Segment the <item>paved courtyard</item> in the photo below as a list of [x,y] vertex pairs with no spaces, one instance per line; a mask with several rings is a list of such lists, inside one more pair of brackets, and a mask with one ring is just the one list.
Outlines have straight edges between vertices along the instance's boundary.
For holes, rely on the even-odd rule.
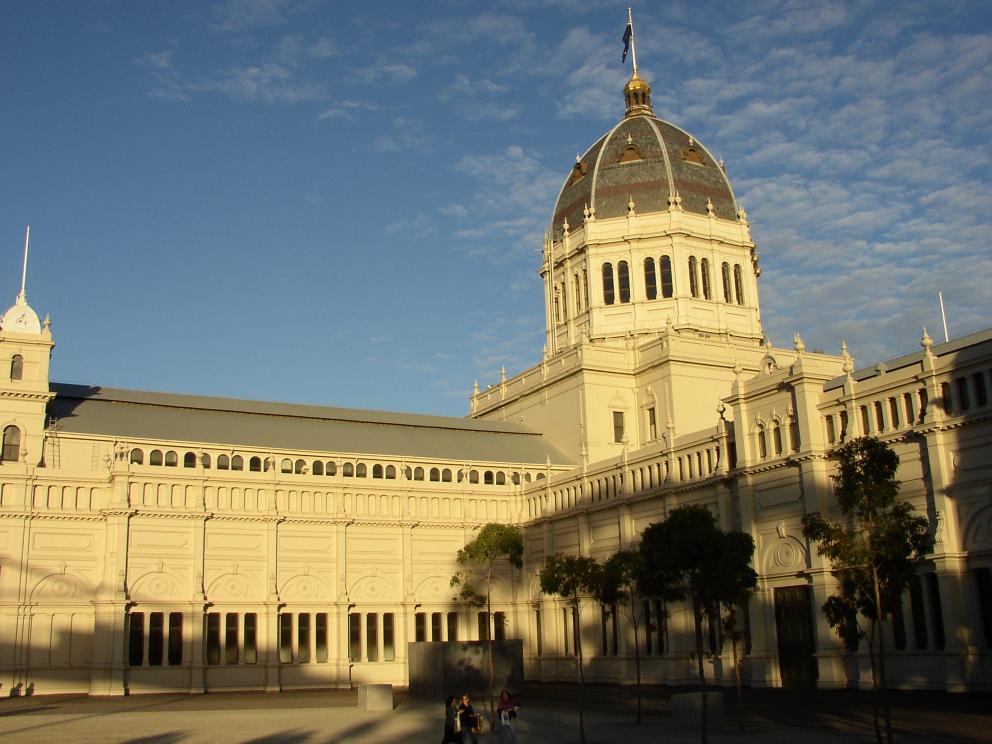
[[[443,705],[397,695],[394,711],[369,713],[357,710],[355,692],[331,691],[272,694],[159,695],[101,698],[66,695],[0,699],[0,738],[5,744],[59,741],[128,744],[228,743],[267,744],[298,742],[306,744],[408,742],[437,743],[441,737]],[[711,728],[711,742],[796,742],[815,744],[872,742],[870,697],[862,693],[767,691],[749,692],[746,734],[741,734],[731,716]],[[953,696],[936,693],[906,693],[893,696],[897,741],[928,742],[986,742],[992,739],[992,695]],[[668,713],[667,691],[649,690],[643,725],[635,723],[630,689],[596,685],[589,689],[586,734],[588,744],[630,744],[698,742],[699,732],[673,726]],[[521,744],[532,742],[571,744],[578,741],[577,689],[568,685],[529,686],[518,727]],[[733,693],[726,693],[727,712],[733,712]],[[484,734],[480,742],[497,742],[495,734]]]

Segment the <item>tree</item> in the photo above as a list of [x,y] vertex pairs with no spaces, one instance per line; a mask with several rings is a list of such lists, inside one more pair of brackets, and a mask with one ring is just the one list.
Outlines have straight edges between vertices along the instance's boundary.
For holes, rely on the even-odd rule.
[[599,585],[594,593],[594,598],[606,607],[621,607],[633,630],[635,659],[637,707],[637,722],[642,724],[641,664],[639,630],[644,615],[639,600],[645,595],[641,588],[644,576],[644,562],[640,553],[635,551],[621,550],[612,555],[603,565]]
[[754,550],[754,542],[750,535],[735,531],[724,534],[708,509],[699,505],[680,507],[672,511],[665,522],[650,524],[643,534],[640,549],[645,565],[645,589],[652,595],[671,601],[689,601],[693,613],[697,670],[702,693],[701,742],[707,743],[707,690],[703,659],[703,618],[712,623],[719,622],[721,604],[736,602],[743,592],[756,586],[757,574],[750,565]]
[[451,578],[450,585],[459,589],[458,597],[477,607],[486,605],[488,653],[488,684],[487,688],[491,717],[495,718],[495,707],[493,695],[493,639],[491,598],[493,578],[498,562],[504,559],[512,566],[521,569],[524,546],[522,534],[516,527],[495,523],[487,523],[475,538],[458,551],[456,559],[459,569]]
[[[849,646],[854,645],[865,635],[855,621],[859,614],[870,622],[869,644],[874,688],[881,698],[885,721],[886,741],[892,742],[891,716],[888,701],[885,665],[884,621],[901,605],[902,595],[928,552],[932,551],[934,539],[927,518],[915,515],[913,506],[899,498],[899,483],[895,478],[900,459],[891,448],[875,437],[859,437],[834,450],[839,467],[834,479],[836,500],[848,524],[838,523],[814,511],[803,518],[803,533],[831,563],[839,584],[839,591],[826,600],[823,610],[828,622]],[[875,725],[877,739],[881,742],[876,705]],[[874,645],[878,641],[877,666]]]
[[594,558],[582,556],[566,555],[559,553],[547,558],[539,576],[541,591],[546,594],[556,594],[567,600],[571,606],[577,659],[577,678],[579,685],[579,708],[580,742],[585,744],[584,721],[584,679],[582,641],[580,623],[581,599],[595,594],[601,582],[602,567]]

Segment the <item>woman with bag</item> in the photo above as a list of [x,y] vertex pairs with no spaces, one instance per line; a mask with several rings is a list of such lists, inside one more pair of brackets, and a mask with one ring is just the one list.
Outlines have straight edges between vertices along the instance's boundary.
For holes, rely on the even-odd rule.
[[449,695],[446,701],[445,712],[444,735],[441,744],[463,744],[464,741],[461,732],[458,705],[458,698],[454,695]]
[[519,703],[512,696],[507,689],[501,690],[499,702],[496,709],[497,715],[497,723],[499,734],[499,740],[501,744],[517,744],[517,736],[514,722],[520,707]]

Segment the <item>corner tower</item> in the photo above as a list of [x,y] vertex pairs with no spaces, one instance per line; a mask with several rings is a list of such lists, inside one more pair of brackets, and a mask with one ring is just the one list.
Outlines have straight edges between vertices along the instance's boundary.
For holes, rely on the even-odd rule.
[[0,321],[0,434],[2,441],[0,452],[0,467],[29,467],[39,465],[43,458],[46,405],[55,396],[49,390],[49,362],[54,345],[48,317],[43,324],[27,301],[25,287],[30,227],[25,242],[21,290],[12,306],[5,312]]
[[635,71],[623,90],[627,109],[623,118],[578,158],[562,185],[545,238],[541,275],[544,281],[546,308],[546,355],[550,357],[584,340],[600,341],[634,335],[657,334],[665,328],[731,336],[759,343],[763,338],[758,299],[758,262],[746,215],[736,199],[722,162],[691,134],[655,116],[651,106],[651,86]]

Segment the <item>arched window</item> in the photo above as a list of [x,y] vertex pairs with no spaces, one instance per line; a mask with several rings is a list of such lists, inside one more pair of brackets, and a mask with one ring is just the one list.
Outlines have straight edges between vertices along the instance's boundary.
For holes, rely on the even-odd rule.
[[446,468],[442,472],[442,479],[441,477],[442,482],[452,482],[452,471]]
[[772,435],[775,455],[781,455],[783,451],[783,441],[782,437],[781,426],[779,422],[775,421],[772,427]]
[[710,280],[709,263],[708,259],[704,258],[700,261],[702,292],[703,298],[708,300],[711,299],[711,291]]
[[261,457],[255,456],[250,458],[249,463],[249,472],[261,472],[262,468]]
[[153,450],[150,454],[149,460],[149,464],[153,466],[161,466],[163,463],[163,453],[159,450]]
[[660,260],[660,271],[662,298],[673,298],[673,279],[671,258],[667,255],[663,255]]
[[586,269],[582,269],[582,279],[581,281],[583,297],[583,307],[588,308],[589,304],[589,292],[588,287],[587,274]]
[[192,468],[196,466],[196,457],[195,453],[191,452],[185,452],[183,460],[183,466],[187,468]]
[[743,281],[741,266],[739,265],[735,265],[733,270],[736,301],[738,305],[744,305]]
[[582,308],[582,300],[581,291],[580,276],[577,272],[574,276],[575,307],[576,313],[581,312]]
[[211,468],[211,459],[210,455],[206,453],[202,453],[201,458],[202,466],[205,468]]
[[178,467],[178,454],[174,451],[167,451],[165,455],[165,466],[170,467]]
[[263,471],[268,472],[275,469],[275,462],[273,457],[266,457],[263,463]]
[[292,460],[288,458],[284,458],[280,464],[280,473],[292,473],[293,469],[293,465]]
[[469,473],[469,483],[475,484],[479,484],[479,475],[478,471],[473,469]]
[[611,305],[615,303],[613,265],[609,263],[604,263],[602,268],[603,286],[604,304]]
[[514,472],[512,475],[512,481],[514,485],[519,485],[521,481],[519,472]]
[[440,481],[440,470],[437,468],[431,468],[429,472],[429,481],[436,482]]
[[229,456],[225,454],[222,454],[217,457],[217,462],[216,466],[218,470],[228,470],[230,466],[230,460]]
[[357,463],[355,470],[355,477],[363,478],[367,477],[367,466],[363,463]]
[[396,479],[396,469],[394,465],[387,465],[385,468],[385,479]]
[[485,471],[483,475],[483,480],[485,485],[494,485],[494,475],[493,471]]
[[768,454],[765,428],[763,424],[760,424],[757,429],[757,436],[758,454],[760,459],[766,459]]
[[135,464],[143,464],[143,451],[136,448],[131,450],[130,455],[130,463]]
[[416,467],[413,472],[413,480],[419,481],[423,481],[425,476],[425,470],[421,467]]
[[23,375],[23,356],[16,354],[11,358],[10,371],[10,380],[21,380]]
[[305,472],[306,464],[303,459],[297,459],[294,464],[294,474],[302,474]]
[[657,298],[657,287],[655,265],[654,259],[649,257],[644,260],[645,285],[646,291],[646,299],[653,300]]
[[697,298],[699,294],[697,268],[697,259],[693,256],[688,257],[688,269],[689,277],[690,293],[693,298]]
[[323,475],[324,471],[323,462],[318,460],[312,463],[312,475]]
[[21,437],[19,429],[15,426],[11,425],[4,428],[3,432],[2,449],[2,455],[0,455],[0,461],[5,462],[18,462],[20,455],[20,443]]
[[495,475],[495,481],[496,485],[506,485],[506,477],[504,471],[498,471]]
[[342,473],[343,477],[354,477],[354,465],[351,463],[345,463],[343,466]]
[[242,471],[244,467],[243,457],[239,455],[234,455],[231,459],[231,470],[238,471]]
[[721,268],[723,293],[724,301],[728,304],[732,303],[731,295],[730,272],[729,263],[723,262]]
[[372,469],[372,477],[380,479],[383,478],[383,467],[379,464],[375,464]]
[[325,465],[325,475],[330,476],[336,475],[337,471],[336,464],[332,461],[328,461]]
[[567,286],[564,281],[560,284],[559,291],[559,295],[561,299],[562,311],[563,317],[567,319],[568,317]]
[[629,303],[631,298],[630,289],[629,271],[627,262],[623,261],[618,263],[619,299],[621,303]]

